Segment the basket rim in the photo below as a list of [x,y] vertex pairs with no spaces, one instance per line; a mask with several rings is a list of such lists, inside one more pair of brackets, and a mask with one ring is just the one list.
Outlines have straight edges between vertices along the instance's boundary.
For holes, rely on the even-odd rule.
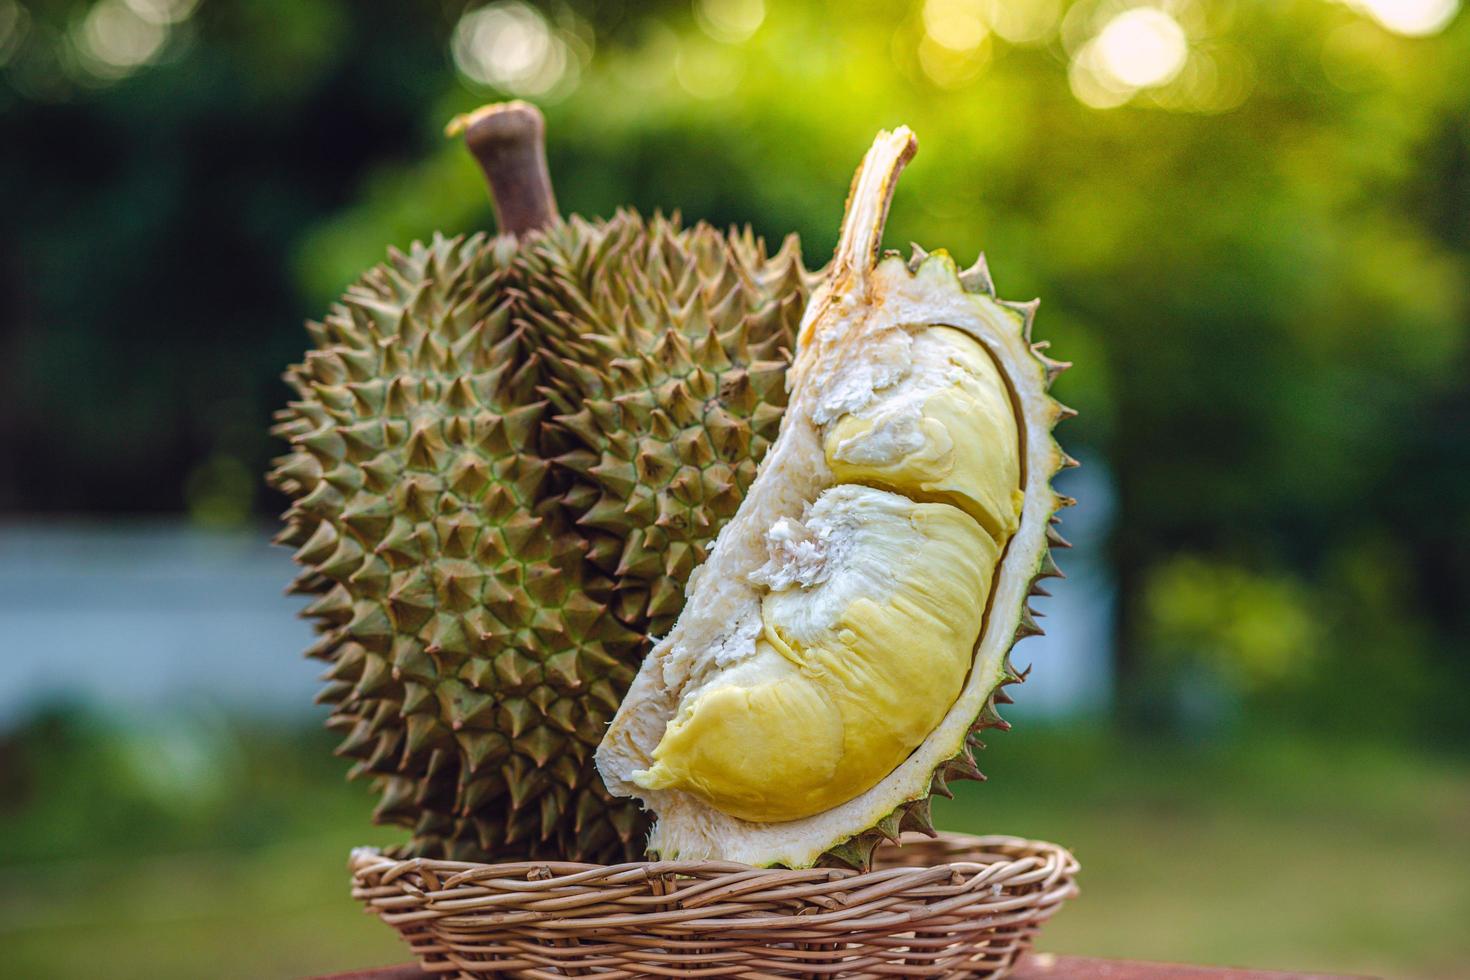
[[[992,877],[1012,878],[1029,870],[1026,879],[1072,882],[1081,865],[1065,846],[1048,841],[1004,835],[981,835],[941,832],[934,835],[904,833],[899,846],[919,845],[918,851],[940,847],[956,852],[956,859],[928,864],[896,863],[878,865],[866,871],[828,867],[792,869],[707,860],[647,860],[608,864],[546,860],[485,863],[418,857],[393,859],[374,846],[353,847],[348,864],[353,877],[366,889],[400,889],[438,904],[447,913],[457,890],[492,881],[499,890],[543,893],[572,886],[601,887],[629,886],[659,879],[704,880],[681,886],[679,896],[687,902],[705,892],[733,891],[719,898],[738,897],[740,891],[784,886],[793,899],[806,891],[818,894],[841,882],[847,891],[858,885],[863,890],[901,880],[905,890],[965,877],[977,885]],[[414,873],[423,878],[428,889],[401,879]],[[878,853],[903,853],[890,844]],[[812,916],[802,916],[812,925]]]
[[[420,857],[394,858],[384,855],[381,846],[361,845],[351,848],[348,867],[353,873],[383,866],[441,869],[458,868],[468,870],[500,869],[565,868],[570,874],[586,870],[603,871],[652,867],[701,869],[713,872],[765,872],[820,871],[846,877],[867,873],[849,868],[816,868],[796,869],[712,860],[644,860],[607,864],[547,859],[532,859],[504,862],[479,862]],[[989,834],[984,835],[947,831],[932,833],[904,832],[899,840],[884,846],[883,853],[895,846],[901,847],[924,843],[963,846],[981,850],[1010,848],[1045,853],[1064,854],[1076,863],[1068,848],[1054,842],[1010,835]],[[925,866],[935,867],[957,863],[971,864],[975,861],[958,861]],[[890,865],[884,867],[919,867],[911,865]]]

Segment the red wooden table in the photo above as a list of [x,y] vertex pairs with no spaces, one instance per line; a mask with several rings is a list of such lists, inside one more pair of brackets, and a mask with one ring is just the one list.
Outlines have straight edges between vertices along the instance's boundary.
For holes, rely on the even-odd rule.
[[[1026,957],[1012,975],[1012,980],[1070,980],[1075,977],[1084,980],[1349,980],[1337,975],[1246,970],[1120,960],[1110,960],[1037,953]],[[425,980],[438,974],[427,974],[413,964],[379,969],[336,974],[315,980]]]

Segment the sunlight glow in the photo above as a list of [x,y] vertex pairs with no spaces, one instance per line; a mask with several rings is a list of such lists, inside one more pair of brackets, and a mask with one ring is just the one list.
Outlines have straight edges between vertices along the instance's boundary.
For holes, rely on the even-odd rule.
[[919,65],[925,76],[938,87],[946,89],[958,89],[977,79],[990,61],[991,47],[988,34],[975,47],[961,51],[942,44],[931,35],[926,34],[920,41],[917,51]]
[[472,10],[462,16],[455,28],[451,44],[454,61],[461,74],[474,83],[518,95],[540,96],[571,80],[578,66],[564,39],[555,32],[537,10],[518,0],[505,0]]
[[715,40],[727,43],[739,43],[751,38],[764,21],[766,12],[763,0],[696,0],[694,7],[695,17],[702,30]]
[[118,79],[153,60],[160,52],[168,39],[169,31],[167,25],[144,19],[122,0],[100,0],[73,30],[72,39],[83,66],[92,75],[101,79]]
[[1098,109],[1116,108],[1128,102],[1136,92],[1136,88],[1122,84],[1102,66],[1098,44],[1094,41],[1086,44],[1075,54],[1069,66],[1068,75],[1069,84],[1074,96],[1085,105]]
[[936,44],[956,52],[968,52],[977,49],[989,36],[989,28],[982,16],[982,0],[925,0],[922,13],[926,34]]
[[1348,5],[1370,16],[1386,29],[1402,35],[1418,37],[1433,35],[1444,29],[1456,15],[1460,6],[1460,0],[1347,0]]
[[179,23],[192,15],[200,0],[125,0],[127,6],[142,19],[160,25]]
[[1124,86],[1135,89],[1154,87],[1168,82],[1181,72],[1188,56],[1188,43],[1183,29],[1175,19],[1162,10],[1151,7],[1135,7],[1119,14],[1109,21],[1093,43],[1099,68]]
[[1061,16],[1061,0],[983,0],[983,14],[986,22],[995,35],[1010,43],[1020,45],[1041,43],[1050,37],[1056,28]]

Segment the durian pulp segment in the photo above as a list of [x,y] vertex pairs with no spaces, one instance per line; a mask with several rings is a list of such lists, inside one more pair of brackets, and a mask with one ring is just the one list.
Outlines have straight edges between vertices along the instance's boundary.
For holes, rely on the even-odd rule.
[[999,557],[1020,519],[1020,443],[1008,389],[987,352],[971,337],[950,327],[917,328],[909,371],[864,407],[823,427],[824,455],[838,485],[825,489],[800,523],[783,518],[766,534],[771,560],[751,578],[765,589],[761,597],[762,632],[753,658],[721,672],[685,696],[654,752],[652,767],[632,773],[634,782],[647,789],[681,788],[731,816],[764,824],[812,816],[860,795],[893,771],[934,729],[954,703],[967,677]]
[[1008,392],[993,360],[973,337],[951,327],[932,327],[916,334],[911,350],[912,366],[904,379],[863,408],[828,425],[824,437],[824,453],[837,483],[859,483],[904,493],[916,500],[949,502],[965,511],[1002,544],[1017,529],[1022,499],[1017,428]]

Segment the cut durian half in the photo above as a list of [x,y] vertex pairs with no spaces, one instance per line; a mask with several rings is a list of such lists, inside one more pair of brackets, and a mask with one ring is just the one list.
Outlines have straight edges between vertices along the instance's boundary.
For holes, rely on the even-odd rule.
[[1047,393],[1062,364],[1047,358],[1029,336],[1035,305],[996,300],[983,260],[962,273],[945,252],[877,256],[895,180],[917,146],[909,130],[880,134],[854,178],[836,256],[802,319],[782,425],[745,499],[689,582],[683,613],[645,660],[597,752],[597,766],[612,793],[638,797],[657,817],[648,848],[661,857],[806,867],[824,860],[866,865],[874,843],[903,829],[928,829],[927,800],[951,778],[978,777],[971,754],[977,730],[1000,723],[994,709],[1003,685],[1018,680],[1007,659],[1015,639],[1038,632],[1027,603],[1041,577],[1059,574],[1049,555],[1055,510],[1069,502],[1052,491],[1051,478],[1070,461],[1051,437],[1054,424],[1070,413]]

